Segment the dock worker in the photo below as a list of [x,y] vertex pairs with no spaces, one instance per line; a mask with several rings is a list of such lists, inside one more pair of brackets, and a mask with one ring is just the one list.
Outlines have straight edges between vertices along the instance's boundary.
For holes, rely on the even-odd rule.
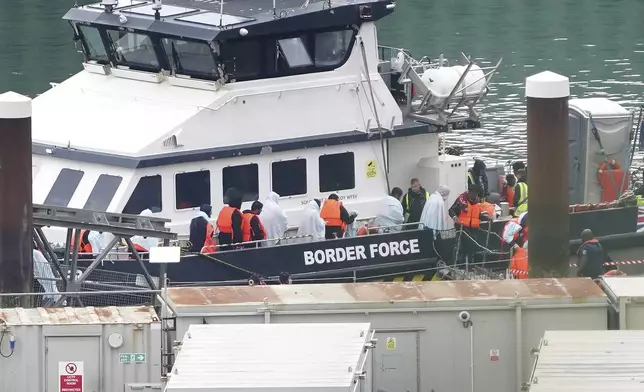
[[[382,233],[387,232],[397,232],[401,231],[404,220],[404,212],[403,207],[400,201],[403,195],[402,189],[398,187],[395,187],[391,190],[390,195],[385,196],[380,202],[379,208],[373,223],[372,227]],[[369,228],[364,229],[368,234],[372,234]]]
[[447,210],[448,210],[445,204],[450,193],[450,189],[445,185],[439,185],[438,189],[433,193],[430,196],[424,207],[421,215],[420,222],[424,229],[432,230],[435,239],[439,237],[441,232],[448,229],[449,217]]
[[528,260],[528,254],[526,246],[528,239],[528,213],[524,212],[519,217],[515,217],[509,220],[505,225],[502,234],[503,243],[510,247],[511,259],[509,268],[513,276],[517,279],[524,279],[528,278],[529,265]]
[[241,193],[235,188],[230,188],[226,193],[227,204],[220,211],[217,218],[217,228],[219,232],[218,236],[220,248],[221,251],[233,249],[228,245],[235,244],[239,244],[243,242],[243,232],[242,228],[243,218],[241,210],[242,200]]
[[258,243],[252,241],[260,241],[266,239],[266,231],[259,216],[262,212],[263,204],[256,200],[252,205],[250,210],[243,211],[242,231],[243,233],[243,242],[251,242],[243,246],[246,248],[254,248],[258,247]]
[[[405,223],[415,223],[419,222],[421,217],[424,206],[430,195],[422,186],[420,182],[417,178],[412,178],[410,182],[410,187],[407,192],[402,201],[405,217]],[[416,229],[418,225],[407,225],[405,229]]]
[[580,247],[577,252],[578,262],[578,266],[577,277],[588,277],[592,279],[597,279],[609,271],[604,266],[604,264],[611,261],[609,257],[600,243],[594,236],[593,232],[589,229],[584,229],[581,234],[582,245]]
[[305,206],[298,226],[297,236],[301,237],[296,241],[301,242],[311,242],[320,241],[325,239],[325,229],[326,225],[324,220],[320,216],[320,207],[321,203],[319,199],[310,200]]
[[353,223],[355,216],[350,215],[346,208],[344,207],[337,194],[333,193],[328,198],[322,205],[320,215],[325,222],[325,238],[327,239],[342,238],[346,230],[346,225]]
[[514,207],[514,216],[517,217],[528,210],[528,194],[527,173],[525,169],[519,169],[515,174],[517,181],[514,191],[513,205]]
[[476,159],[472,168],[469,169],[467,174],[468,188],[476,186],[480,188],[479,199],[482,200],[488,195],[488,180],[486,172],[486,166],[484,162],[480,159]]
[[216,242],[214,238],[214,227],[210,220],[212,209],[210,205],[205,204],[200,207],[200,210],[197,215],[191,220],[189,228],[190,235],[189,238],[191,245],[190,252],[199,253],[212,253],[216,252]]
[[288,227],[288,219],[286,214],[283,209],[279,206],[279,195],[275,192],[271,191],[268,195],[264,203],[260,218],[266,230],[266,239],[269,239],[263,243],[263,246],[271,246],[276,245],[286,232]]

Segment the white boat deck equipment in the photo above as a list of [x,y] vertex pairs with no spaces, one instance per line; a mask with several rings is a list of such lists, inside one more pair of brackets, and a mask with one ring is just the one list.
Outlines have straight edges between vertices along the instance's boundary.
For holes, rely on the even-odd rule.
[[359,390],[363,371],[367,380],[371,373],[364,367],[369,365],[368,359],[372,336],[369,323],[349,323],[327,324],[268,324],[192,325],[185,334],[178,357],[169,376],[166,392],[213,392],[233,391],[238,392],[268,390],[274,392],[291,391],[342,392]]
[[608,392],[644,391],[644,331],[547,331],[542,340],[529,388],[529,392]]

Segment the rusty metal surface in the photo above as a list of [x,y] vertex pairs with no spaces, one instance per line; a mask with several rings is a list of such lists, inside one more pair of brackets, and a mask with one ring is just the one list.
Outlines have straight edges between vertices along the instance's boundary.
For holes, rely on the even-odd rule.
[[0,119],[0,272],[0,292],[9,293],[31,292],[33,275],[32,256],[32,192],[31,117],[22,119]]
[[599,287],[588,278],[561,278],[559,279],[546,279],[466,281],[416,282],[400,283],[357,283],[335,284],[292,285],[212,287],[177,287],[168,289],[168,298],[173,307],[225,307],[233,305],[261,304],[265,301],[273,305],[280,304],[289,305],[340,304],[403,303],[472,300],[506,300],[523,299],[544,299],[559,298],[579,302],[594,298],[604,299],[605,295]]
[[529,201],[529,240],[528,255],[530,267],[530,276],[566,276],[568,270],[570,227],[569,204],[569,168],[568,97],[548,99],[527,97],[527,108],[528,172],[527,177]]
[[22,308],[0,309],[0,318],[10,325],[54,325],[83,324],[146,324],[158,321],[157,315],[152,307],[142,306],[137,307],[114,307],[96,308],[92,307],[78,308],[64,307],[66,308]]

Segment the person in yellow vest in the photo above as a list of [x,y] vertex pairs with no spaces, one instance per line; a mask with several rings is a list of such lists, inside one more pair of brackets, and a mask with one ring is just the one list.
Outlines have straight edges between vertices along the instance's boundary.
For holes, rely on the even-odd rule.
[[514,174],[517,178],[517,183],[514,190],[514,198],[513,202],[514,210],[514,216],[517,217],[523,213],[528,211],[528,194],[527,173],[525,169],[520,169]]
[[325,238],[327,239],[342,238],[346,229],[346,225],[353,223],[355,216],[350,215],[339,199],[338,194],[331,194],[328,199],[324,201],[320,212],[320,216],[325,222],[326,227],[325,230]]
[[485,171],[486,167],[485,163],[479,159],[475,159],[473,167],[468,170],[467,178],[468,184],[468,189],[472,189],[475,188],[481,190],[478,196],[480,200],[484,200],[484,199],[488,194],[488,179]]
[[[402,200],[403,209],[405,218],[405,223],[415,223],[420,222],[425,203],[430,198],[430,194],[422,186],[420,182],[417,178],[412,178],[410,182],[410,187]],[[416,229],[418,225],[407,225],[405,229]]]

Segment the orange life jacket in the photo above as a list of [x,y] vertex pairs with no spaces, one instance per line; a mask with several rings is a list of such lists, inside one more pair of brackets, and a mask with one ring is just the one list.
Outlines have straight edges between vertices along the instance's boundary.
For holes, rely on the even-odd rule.
[[342,202],[332,199],[328,199],[324,201],[320,214],[320,217],[326,222],[326,226],[337,227],[341,227],[343,231],[346,229],[346,225],[341,219],[341,210]]
[[[81,238],[80,241],[78,251],[80,253],[91,253],[94,251],[93,250],[88,238],[89,232],[88,230],[81,230],[80,233]],[[72,244],[76,243],[75,242],[75,236],[76,235],[72,236]]]
[[483,210],[480,203],[472,204],[467,200],[467,209],[459,214],[459,222],[465,227],[473,228],[478,229],[480,226],[480,215]]
[[233,234],[232,221],[232,216],[235,211],[239,211],[237,208],[229,206],[224,206],[220,211],[217,220],[217,227],[220,233]]
[[139,253],[143,252],[147,252],[149,251],[140,245],[136,243],[133,243],[135,250]]
[[506,186],[504,189],[506,201],[508,202],[509,206],[509,207],[513,207],[513,203],[515,194],[514,188],[509,186]]
[[208,223],[205,237],[204,241],[204,245],[199,253],[205,254],[203,253],[215,253],[217,250],[217,245],[216,241],[214,237],[215,230],[213,226],[209,223]]
[[[258,216],[251,212],[243,213],[242,226],[243,242],[247,242],[252,241],[253,235],[252,231],[252,227],[251,222],[253,217]],[[259,225],[262,231],[262,239],[266,239],[266,231],[259,217],[258,218]]]
[[527,279],[528,277],[529,266],[528,259],[528,253],[527,249],[521,247],[516,250],[513,255],[511,260],[510,267],[511,272],[516,279]]
[[482,202],[480,203],[481,207],[483,213],[484,211],[489,216],[490,220],[494,220],[496,217],[495,205],[487,202]]

